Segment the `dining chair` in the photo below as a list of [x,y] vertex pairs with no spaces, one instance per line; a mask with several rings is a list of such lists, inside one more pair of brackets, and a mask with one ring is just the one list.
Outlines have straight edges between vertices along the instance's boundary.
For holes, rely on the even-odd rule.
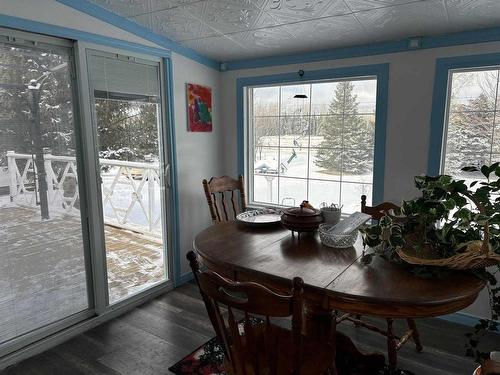
[[[382,330],[374,325],[363,321],[360,315],[345,314],[338,319],[338,323],[344,320],[348,320],[354,323],[356,327],[363,327],[386,336],[387,340],[389,368],[396,368],[397,362],[397,352],[411,337],[415,344],[417,351],[422,351],[423,347],[421,343],[419,333],[414,319],[406,319],[408,327],[408,329],[401,337],[395,336],[393,329],[393,318],[386,318],[387,326],[387,330]],[[389,211],[393,209],[399,209],[400,207],[390,202],[384,202],[375,206],[366,206],[366,195],[361,195],[361,212],[372,216],[372,219],[378,221]]]
[[212,177],[208,182],[205,178],[202,182],[213,223],[218,223],[235,219],[238,214],[246,210],[246,202],[244,186],[244,178],[240,175],[237,180],[227,176],[217,177]]
[[361,212],[366,214],[371,215],[373,220],[379,220],[389,211],[393,209],[399,209],[400,207],[395,204],[391,202],[384,202],[379,204],[375,206],[366,206],[366,199],[367,199],[366,195],[361,195]]
[[[256,282],[237,282],[229,280],[210,270],[201,272],[196,253],[190,251],[187,256],[211,321],[225,354],[224,365],[228,375],[248,375],[265,374],[274,375],[291,374],[295,375],[322,374],[337,374],[335,364],[335,321],[332,322],[332,331],[328,342],[321,344],[302,334],[303,323],[303,280],[297,277],[293,279],[291,292],[287,294],[279,294]],[[291,329],[276,325],[274,320],[291,318]],[[318,350],[318,345],[323,345],[322,350]]]

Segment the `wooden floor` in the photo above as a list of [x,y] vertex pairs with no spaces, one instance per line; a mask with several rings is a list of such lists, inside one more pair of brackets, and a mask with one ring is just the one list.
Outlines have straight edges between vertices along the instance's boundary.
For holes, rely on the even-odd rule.
[[[77,375],[81,374],[136,375],[168,374],[168,367],[201,345],[214,335],[196,286],[190,283],[145,304],[122,316],[89,331],[57,347],[5,370],[1,375]],[[417,353],[410,342],[400,352],[399,359],[400,367],[413,371],[418,375],[471,375],[475,366],[471,360],[463,357],[464,334],[468,331],[467,327],[435,319],[424,319],[418,321],[425,352]],[[374,333],[354,328],[349,324],[342,324],[340,329],[354,339],[361,348],[370,351],[384,351],[385,343],[383,339]],[[492,345],[500,343],[500,337],[495,334],[485,340]]]

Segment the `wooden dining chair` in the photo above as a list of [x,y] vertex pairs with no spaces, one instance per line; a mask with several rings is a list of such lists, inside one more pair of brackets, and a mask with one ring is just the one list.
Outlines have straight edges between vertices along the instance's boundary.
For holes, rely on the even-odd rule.
[[212,177],[208,182],[205,178],[202,182],[213,223],[218,223],[235,219],[238,214],[246,210],[246,200],[244,186],[244,178],[240,175],[237,180],[227,176],[217,177]]
[[[362,320],[360,315],[345,314],[345,315],[339,318],[338,322],[344,320],[348,320],[354,323],[358,327],[363,327],[386,336],[387,340],[388,356],[389,367],[395,369],[397,365],[397,352],[411,337],[415,344],[417,351],[422,351],[423,347],[421,343],[419,333],[414,319],[406,319],[408,327],[408,329],[401,337],[395,336],[393,329],[393,319],[386,317],[387,329],[383,330],[373,325]],[[389,211],[395,209],[399,209],[400,207],[390,202],[384,202],[375,206],[366,206],[366,195],[361,195],[361,212],[372,216],[372,220],[379,220]]]
[[[235,282],[227,279],[212,271],[201,272],[196,253],[190,251],[187,257],[204,301],[208,314],[225,354],[224,365],[227,373],[231,375],[248,375],[267,374],[271,375],[300,374],[337,374],[335,366],[335,328],[332,328],[331,340],[319,350],[317,342],[302,334],[303,320],[303,280],[297,277],[293,279],[291,294],[278,294],[262,285],[252,282]],[[274,324],[271,320],[291,317],[291,330]]]
[[361,212],[366,214],[371,215],[373,220],[379,220],[389,211],[395,209],[401,208],[395,204],[391,202],[384,202],[379,204],[375,206],[366,206],[366,199],[367,199],[366,195],[361,195]]

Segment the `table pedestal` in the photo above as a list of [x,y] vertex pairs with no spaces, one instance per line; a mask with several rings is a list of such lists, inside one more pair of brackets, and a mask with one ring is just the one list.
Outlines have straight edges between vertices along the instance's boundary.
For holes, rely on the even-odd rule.
[[[335,355],[338,375],[372,375],[383,368],[385,363],[385,358],[383,354],[377,353],[372,353],[366,354],[358,350],[350,338],[340,332],[336,332],[335,346],[336,356]],[[304,330],[309,336],[316,337],[319,343],[327,341],[331,336],[332,330],[336,330],[336,316],[335,312],[318,305],[306,304],[305,317],[305,325]]]

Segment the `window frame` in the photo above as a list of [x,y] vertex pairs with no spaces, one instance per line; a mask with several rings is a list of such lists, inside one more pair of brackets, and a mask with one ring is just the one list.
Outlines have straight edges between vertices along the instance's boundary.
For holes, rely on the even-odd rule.
[[237,154],[238,158],[237,165],[238,174],[245,176],[245,188],[248,193],[250,206],[261,207],[282,207],[284,206],[258,202],[253,201],[252,179],[249,168],[250,128],[249,124],[250,100],[249,89],[264,86],[282,86],[300,83],[308,84],[312,83],[348,80],[360,80],[366,78],[377,80],[375,118],[375,134],[372,191],[372,203],[377,204],[383,202],[385,169],[385,154],[388,92],[389,64],[377,64],[321,70],[306,71],[301,80],[296,73],[289,73],[252,77],[237,78]]
[[496,69],[500,69],[500,53],[459,56],[437,59],[436,64],[433,94],[428,155],[427,174],[433,176],[443,173],[444,162],[446,150],[447,135],[449,112],[449,95],[451,88],[451,81],[452,73],[463,71],[473,71],[486,70],[490,68]]

